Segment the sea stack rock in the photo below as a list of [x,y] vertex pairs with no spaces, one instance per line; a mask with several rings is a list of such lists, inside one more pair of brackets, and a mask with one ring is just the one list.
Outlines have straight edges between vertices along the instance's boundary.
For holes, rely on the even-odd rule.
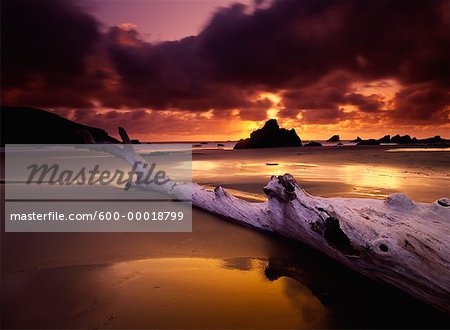
[[278,124],[276,119],[269,119],[262,128],[254,131],[250,134],[250,138],[240,139],[233,149],[265,148],[284,147],[298,147],[302,145],[301,140],[295,131],[295,129],[288,130],[284,128],[280,128]]
[[380,144],[379,140],[375,139],[368,139],[366,140],[362,140],[357,143],[357,145],[378,145]]
[[426,144],[430,145],[447,147],[450,146],[450,140],[441,138],[439,135],[436,136],[424,139],[417,140],[414,136],[414,138],[412,138],[413,143],[417,143]]
[[324,146],[320,143],[315,141],[312,141],[304,145],[306,147],[320,147]]
[[327,140],[327,142],[340,142],[340,138],[339,135],[333,135],[332,137]]
[[412,140],[412,138],[408,135],[401,136],[398,134],[393,137],[392,137],[391,141],[392,143],[403,144],[409,144],[413,143]]
[[379,139],[378,142],[381,143],[389,143],[391,142],[391,138],[390,135],[385,135],[385,136]]

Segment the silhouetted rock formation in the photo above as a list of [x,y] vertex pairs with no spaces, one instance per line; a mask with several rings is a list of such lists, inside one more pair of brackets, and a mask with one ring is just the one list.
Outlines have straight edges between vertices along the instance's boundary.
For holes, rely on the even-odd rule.
[[[448,145],[450,142],[450,140],[446,139],[443,139],[439,136],[429,137],[431,138],[422,139],[418,140],[419,143],[432,144],[430,145],[439,144],[443,144]],[[414,137],[413,139],[415,139]]]
[[412,140],[410,136],[408,135],[401,136],[398,134],[394,136],[391,141],[393,143],[404,144],[408,144],[412,143]]
[[[412,138],[408,135],[401,136],[397,134],[398,135],[394,136],[391,140],[391,143],[405,144],[424,143],[428,143],[425,141],[433,139],[433,138],[419,140],[415,137]],[[440,139],[442,140],[440,142],[445,140]]]
[[398,134],[390,138],[389,134],[379,139],[378,140],[374,139],[363,140],[359,138],[353,141],[358,143],[358,145],[378,145],[381,143],[393,143],[402,145],[413,144],[420,144],[440,146],[450,146],[450,140],[443,139],[439,136],[428,138],[422,139],[418,139],[415,137],[412,138],[408,135],[401,136]]
[[1,112],[3,123],[3,143],[8,144],[74,144],[97,143],[121,143],[109,135],[102,129],[97,128],[77,123],[50,112],[38,109],[25,107],[17,107],[1,106]]
[[294,129],[288,130],[280,127],[275,119],[270,119],[264,124],[263,128],[255,130],[250,134],[250,138],[240,139],[233,149],[265,148],[282,147],[288,147],[301,146],[301,140],[296,133]]
[[385,135],[385,136],[379,139],[378,142],[381,143],[390,143],[391,141],[390,135]]
[[362,139],[358,136],[357,138],[351,141],[352,142],[357,142],[358,143],[363,141],[363,139]]
[[143,144],[139,141],[141,140],[135,139],[131,139],[130,143],[131,141],[131,144]]
[[327,142],[339,142],[340,140],[340,139],[339,135],[333,135],[332,137],[327,140]]
[[313,141],[310,142],[304,145],[306,147],[322,147],[323,145],[321,143]]
[[362,140],[358,142],[358,145],[378,145],[380,144],[379,140],[373,139],[370,139],[366,140]]

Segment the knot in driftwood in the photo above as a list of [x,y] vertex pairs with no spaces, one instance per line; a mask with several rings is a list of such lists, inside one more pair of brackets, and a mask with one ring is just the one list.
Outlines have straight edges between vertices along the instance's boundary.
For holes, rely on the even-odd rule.
[[296,192],[297,188],[301,189],[292,175],[288,174],[277,176],[272,176],[269,182],[263,189],[264,193],[270,198],[274,198],[281,202],[287,202],[293,200],[297,197]]

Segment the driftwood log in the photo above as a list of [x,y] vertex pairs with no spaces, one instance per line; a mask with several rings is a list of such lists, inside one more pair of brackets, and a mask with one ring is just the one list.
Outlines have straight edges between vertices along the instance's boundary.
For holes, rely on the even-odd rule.
[[[269,199],[265,202],[255,203],[234,197],[219,186],[212,191],[194,183],[185,183],[170,181],[163,185],[152,184],[141,188],[162,192],[180,200],[191,199],[194,206],[233,221],[281,235],[310,245],[349,267],[376,281],[389,284],[445,312],[450,314],[450,199],[442,198],[433,203],[418,203],[399,193],[391,194],[384,200],[353,198],[325,198],[309,195],[289,173],[281,176],[273,176],[263,190]],[[122,148],[116,145],[99,145],[95,149],[106,151],[125,160],[132,165],[141,162],[136,171],[146,172],[145,160],[135,152],[124,129],[119,128],[119,133],[124,143]]]

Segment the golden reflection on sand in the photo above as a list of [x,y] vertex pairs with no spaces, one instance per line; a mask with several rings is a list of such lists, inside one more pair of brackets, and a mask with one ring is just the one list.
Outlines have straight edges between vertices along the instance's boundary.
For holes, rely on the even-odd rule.
[[223,176],[224,174],[236,177],[253,176],[259,176],[263,175],[266,177],[288,173],[295,173],[299,171],[299,169],[318,167],[318,164],[298,163],[288,163],[280,161],[279,162],[275,161],[268,163],[235,162],[225,161],[195,160],[192,164],[192,173],[194,178],[214,177]]
[[303,181],[309,181],[307,180],[338,182],[354,186],[364,187],[397,189],[401,188],[400,172],[397,168],[384,166],[368,166],[364,164],[341,165],[337,164],[332,166],[328,165],[309,164],[301,163],[290,163],[280,162],[270,166],[263,163],[237,163],[231,164],[205,160],[193,161],[193,177],[220,177],[226,172],[227,176],[240,177],[264,177],[268,178],[273,175],[281,175],[287,173],[291,173],[299,179]]
[[423,200],[430,197],[427,193],[432,185],[440,190],[434,192],[445,195],[445,190],[439,182],[448,180],[448,175],[441,171],[424,167],[426,163],[421,167],[410,167],[404,165],[376,163],[372,164],[353,162],[321,163],[319,158],[316,163],[292,162],[292,157],[285,157],[284,161],[280,158],[267,157],[267,161],[263,159],[254,160],[250,158],[246,159],[193,160],[193,181],[213,187],[215,182],[226,187],[233,195],[252,200],[266,200],[261,188],[267,183],[270,177],[289,173],[293,175],[301,185],[312,187],[316,190],[308,192],[325,197],[351,197],[384,198],[389,194],[395,192],[403,192],[411,197]]
[[385,151],[389,152],[450,152],[450,148],[395,148],[393,149],[389,149]]
[[329,328],[329,312],[306,286],[294,279],[285,277],[269,280],[265,275],[268,260],[243,257],[221,259],[197,258],[163,258],[134,260],[109,264],[60,267],[12,274],[7,278],[8,284],[5,295],[8,299],[8,322],[24,328],[32,324],[37,328],[117,328],[122,329],[141,328],[168,328],[177,329],[196,328]]
[[193,174],[196,173],[200,173],[207,172],[218,173],[216,172],[220,167],[220,163],[215,161],[201,160],[197,160],[192,162],[192,168]]
[[396,191],[397,190],[401,190],[402,186],[402,180],[398,169],[384,166],[380,167],[357,165],[343,165],[338,167],[339,174],[336,179],[342,178],[343,182],[348,185],[353,186],[356,191],[361,192],[365,195],[369,195],[375,197],[380,197],[384,196],[383,191],[390,190]]
[[[295,280],[282,278],[272,282],[264,277],[264,271],[268,261],[248,258],[214,259],[192,258],[164,258],[132,261],[117,263],[106,269],[102,277],[106,279],[105,288],[115,288],[117,293],[115,301],[111,302],[114,310],[121,311],[132,305],[133,310],[120,314],[114,327],[129,327],[133,325],[183,328],[190,327],[215,327],[219,324],[225,328],[254,328],[313,327],[318,326],[326,320],[326,311],[319,301],[307,288],[300,284],[292,285],[287,283]],[[292,290],[288,296],[286,290],[287,286]]]
[[269,280],[265,275],[265,270],[268,265],[268,260],[245,257],[232,257],[223,259],[195,258],[161,258],[136,260],[107,264],[60,267],[11,274],[7,278],[8,285],[4,295],[8,298],[8,322],[25,329],[32,324],[37,328],[117,328],[122,329],[141,328],[170,328],[174,329],[199,328],[330,328],[329,311],[309,289],[297,280],[285,277]]

